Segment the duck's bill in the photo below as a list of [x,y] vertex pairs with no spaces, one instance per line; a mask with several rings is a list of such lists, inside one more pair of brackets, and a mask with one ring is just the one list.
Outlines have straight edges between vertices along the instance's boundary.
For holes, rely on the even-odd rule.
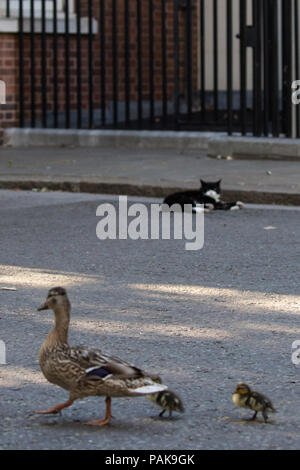
[[49,308],[46,302],[45,303],[39,306],[37,310],[39,311],[49,309]]

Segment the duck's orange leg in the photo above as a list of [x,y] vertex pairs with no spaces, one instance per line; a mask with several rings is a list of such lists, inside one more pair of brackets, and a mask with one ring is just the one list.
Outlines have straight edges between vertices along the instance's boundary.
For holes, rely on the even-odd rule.
[[52,414],[61,413],[61,411],[63,408],[71,406],[73,404],[74,400],[69,400],[61,404],[59,404],[49,409],[45,410],[36,411],[35,413],[40,414]]
[[87,422],[87,424],[92,425],[102,426],[109,423],[111,419],[113,417],[111,413],[111,399],[110,397],[106,397],[106,411],[105,418],[101,420],[96,420]]

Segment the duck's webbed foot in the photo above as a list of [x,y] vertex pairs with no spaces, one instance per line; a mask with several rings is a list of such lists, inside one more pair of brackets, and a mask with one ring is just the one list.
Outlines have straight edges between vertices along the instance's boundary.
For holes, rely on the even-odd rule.
[[268,421],[268,416],[266,412],[264,410],[262,413],[264,420],[265,423],[269,422]]
[[98,426],[102,426],[109,423],[113,417],[111,413],[111,399],[110,397],[106,397],[106,411],[105,418],[101,420],[98,420],[88,421],[86,424]]
[[73,404],[74,400],[69,400],[61,404],[56,405],[53,407],[46,410],[43,410],[35,411],[36,414],[61,414],[61,411],[63,408],[71,406]]

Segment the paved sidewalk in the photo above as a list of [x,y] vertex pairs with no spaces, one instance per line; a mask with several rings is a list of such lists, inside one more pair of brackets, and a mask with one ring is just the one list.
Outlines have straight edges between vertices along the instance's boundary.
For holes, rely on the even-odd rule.
[[195,150],[181,152],[168,149],[154,150],[137,149],[83,148],[60,147],[56,148],[2,148],[0,150],[0,188],[14,188],[25,189],[42,188],[78,192],[121,194],[162,197],[171,191],[199,187],[199,178],[210,180],[223,178],[224,199],[239,199],[249,203],[270,203],[300,205],[300,171],[299,162],[293,161],[249,160],[220,160],[208,158],[206,154]]

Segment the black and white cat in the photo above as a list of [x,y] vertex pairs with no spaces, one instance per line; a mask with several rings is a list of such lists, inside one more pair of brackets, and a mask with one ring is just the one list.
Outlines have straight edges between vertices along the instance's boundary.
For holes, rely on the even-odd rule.
[[207,211],[212,210],[240,210],[244,205],[240,201],[228,203],[221,201],[221,180],[214,182],[206,182],[201,179],[201,186],[199,190],[194,190],[175,193],[170,195],[165,198],[164,203],[170,207],[175,204],[179,204],[183,211],[184,209],[184,205],[191,204],[194,212],[204,210],[196,206],[200,205],[204,205],[204,209]]

